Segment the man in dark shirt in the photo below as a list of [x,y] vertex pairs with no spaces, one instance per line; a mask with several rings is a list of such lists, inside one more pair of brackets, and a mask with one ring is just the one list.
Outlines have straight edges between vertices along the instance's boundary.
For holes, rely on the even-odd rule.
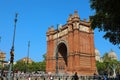
[[72,80],[79,80],[79,78],[77,74],[77,73],[76,71],[72,78]]

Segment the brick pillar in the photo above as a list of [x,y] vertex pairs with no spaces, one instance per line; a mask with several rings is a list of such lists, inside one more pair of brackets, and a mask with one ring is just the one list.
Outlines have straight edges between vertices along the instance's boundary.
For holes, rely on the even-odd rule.
[[76,71],[78,71],[80,66],[80,58],[79,53],[75,53],[74,59],[75,59],[74,63],[75,67],[74,67]]
[[[49,65],[48,67],[49,63],[49,55],[50,51],[49,53],[50,49],[49,50],[50,46],[49,44],[51,43],[48,41],[47,42],[47,47],[46,60],[46,70],[48,73],[49,69]],[[49,37],[49,36],[48,35],[48,37]]]
[[72,24],[75,26],[73,26],[74,28],[74,33],[73,31],[74,35],[74,45],[73,43],[74,49],[74,66],[75,64],[74,68],[77,72],[79,69],[80,64],[79,53],[80,49],[79,51],[79,26],[77,25],[80,25],[76,22]]
[[94,72],[96,69],[96,65],[95,54],[94,41],[94,34],[92,33],[90,34],[91,38],[90,36],[91,44],[90,43],[91,47],[91,51],[92,55],[91,60],[91,65],[93,73],[94,73]]
[[73,26],[70,24],[68,27],[68,51],[69,49],[68,54],[69,57],[68,58],[68,70],[71,72],[73,69],[73,55],[72,57],[73,53]]

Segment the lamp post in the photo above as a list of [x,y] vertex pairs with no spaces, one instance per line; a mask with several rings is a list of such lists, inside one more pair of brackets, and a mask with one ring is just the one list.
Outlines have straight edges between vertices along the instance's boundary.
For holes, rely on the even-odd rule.
[[30,41],[28,41],[28,48],[27,59],[27,71],[29,72],[28,66],[29,62],[29,51],[30,45]]
[[56,74],[58,74],[58,31],[59,33],[58,28],[58,24],[57,27],[57,38],[56,42],[57,44],[56,57]]
[[58,74],[58,50],[57,48],[56,59],[56,74]]
[[[16,28],[17,18],[18,14],[16,12],[14,22],[14,29],[13,38],[12,47],[10,53],[11,58],[10,59],[10,65],[8,75],[8,80],[10,80],[10,76],[13,64],[14,60],[14,46],[15,38]],[[13,76],[14,76],[14,75],[13,74]]]

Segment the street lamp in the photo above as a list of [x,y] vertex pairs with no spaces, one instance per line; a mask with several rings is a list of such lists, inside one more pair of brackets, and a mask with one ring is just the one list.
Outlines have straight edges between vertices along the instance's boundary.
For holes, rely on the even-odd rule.
[[58,74],[58,31],[59,33],[58,28],[58,24],[57,27],[57,38],[56,42],[57,44],[56,57],[56,74]]
[[10,63],[14,64],[13,63],[14,59],[14,45],[15,39],[16,27],[17,18],[18,14],[16,13],[14,21],[14,29],[13,38],[12,47],[10,53],[11,56]]
[[56,74],[58,74],[58,50],[57,48],[56,57]]
[[8,76],[8,80],[10,80],[10,76],[12,67],[13,66],[14,58],[14,46],[15,38],[16,28],[17,18],[18,14],[16,12],[14,22],[14,29],[13,38],[12,47],[10,53],[11,58],[10,59],[10,64]]
[[28,49],[27,60],[27,71],[29,72],[28,66],[29,62],[29,51],[30,45],[30,41],[28,41]]

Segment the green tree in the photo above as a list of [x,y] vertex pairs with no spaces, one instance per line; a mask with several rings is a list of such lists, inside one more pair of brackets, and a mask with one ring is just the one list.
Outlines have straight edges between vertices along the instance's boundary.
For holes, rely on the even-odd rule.
[[17,64],[14,65],[14,70],[24,71],[24,72],[28,71],[27,72],[40,71],[45,71],[46,65],[45,61],[46,57],[46,54],[43,54],[43,56],[44,60],[40,62],[36,62],[28,63],[28,64],[23,61],[19,61],[15,63]]
[[98,62],[97,60],[96,64],[97,70],[99,74],[103,74],[106,73],[112,75],[116,73],[120,72],[120,68],[119,65],[120,67],[120,62],[116,60],[112,59],[108,56],[108,53],[106,53],[103,55],[103,59],[102,57],[103,61],[102,62]]
[[14,66],[14,70],[17,70],[27,72],[40,71],[45,71],[45,61],[39,62],[34,62],[26,64],[24,61],[18,61]]
[[38,62],[34,62],[30,64],[29,65],[29,72],[36,71],[40,70],[40,63]]
[[91,19],[91,25],[92,29],[98,28],[100,30],[98,31],[102,31],[106,32],[104,36],[103,36],[104,38],[109,40],[109,41],[115,45],[118,45],[119,47],[120,41],[120,0],[102,0],[104,1],[98,0],[90,0],[91,7],[94,11],[95,9],[95,13],[92,17],[91,15],[90,21]]
[[1,70],[2,66],[0,63],[0,68]]
[[44,58],[42,62],[41,63],[41,70],[44,71],[45,71],[46,65],[46,61],[45,63],[46,59],[46,54],[47,53],[43,54],[43,58]]
[[24,61],[18,61],[14,66],[14,70],[25,71],[26,73],[27,65]]
[[111,60],[109,63],[109,65],[108,65],[110,69],[110,71],[112,74],[120,72],[119,71],[119,61],[115,60]]
[[41,70],[44,71],[45,71],[46,65],[45,61],[44,61],[42,62],[41,63]]
[[105,53],[103,56],[103,60],[104,62],[108,62],[112,59],[108,56],[108,53]]
[[47,60],[46,59],[46,54],[43,54],[43,59],[44,57],[43,61]]
[[103,75],[106,69],[106,66],[104,62],[101,62],[97,61],[96,64],[97,70],[100,75]]
[[45,71],[45,62],[34,62],[30,64],[29,63],[28,70],[29,68],[29,72],[36,71],[34,72],[39,71]]

